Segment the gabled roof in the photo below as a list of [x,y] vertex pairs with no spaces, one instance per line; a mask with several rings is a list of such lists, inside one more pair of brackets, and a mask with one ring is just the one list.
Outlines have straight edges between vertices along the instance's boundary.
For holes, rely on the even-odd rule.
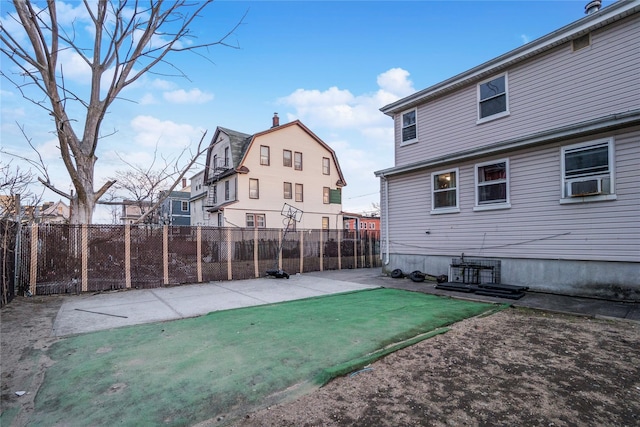
[[466,85],[477,82],[492,75],[500,72],[516,64],[547,51],[571,40],[631,15],[640,12],[640,0],[620,0],[596,12],[586,16],[566,26],[500,56],[446,80],[387,105],[379,110],[390,116],[424,103],[432,99],[443,95]]
[[[246,173],[248,170],[244,164],[248,152],[256,139],[268,134],[276,132],[288,127],[297,126],[309,135],[313,139],[330,153],[335,164],[339,179],[336,185],[342,187],[347,185],[340,167],[335,151],[323,141],[301,122],[297,120],[281,125],[275,126],[267,130],[251,135],[226,128],[218,126],[212,140],[212,146],[217,140],[221,131],[228,136],[230,143],[233,162],[233,170]],[[209,165],[211,149],[207,153],[207,165]],[[205,182],[208,178],[208,175],[205,171]]]
[[251,142],[252,136],[248,134],[236,131],[227,128],[221,127],[217,127],[216,135],[221,131],[225,133],[229,137],[231,149],[231,154],[233,161],[233,166],[236,170],[240,166],[241,162],[240,161],[244,156]]

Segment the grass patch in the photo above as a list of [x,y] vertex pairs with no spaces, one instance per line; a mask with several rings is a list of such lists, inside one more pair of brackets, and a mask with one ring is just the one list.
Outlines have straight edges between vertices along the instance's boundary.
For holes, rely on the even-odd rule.
[[49,355],[56,363],[48,372],[37,396],[33,425],[129,425],[134,426],[189,425],[242,408],[257,406],[269,396],[301,383],[321,384],[336,376],[349,372],[391,352],[428,337],[431,332],[457,321],[495,309],[496,305],[457,300],[393,289],[377,289],[240,309],[215,312],[195,318],[94,332],[61,340],[49,349]]

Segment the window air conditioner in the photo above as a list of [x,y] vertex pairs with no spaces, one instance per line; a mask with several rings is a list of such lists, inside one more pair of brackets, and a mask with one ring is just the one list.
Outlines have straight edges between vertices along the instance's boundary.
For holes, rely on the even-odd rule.
[[602,194],[603,192],[603,178],[594,178],[586,180],[579,180],[570,182],[568,186],[568,197],[581,197]]

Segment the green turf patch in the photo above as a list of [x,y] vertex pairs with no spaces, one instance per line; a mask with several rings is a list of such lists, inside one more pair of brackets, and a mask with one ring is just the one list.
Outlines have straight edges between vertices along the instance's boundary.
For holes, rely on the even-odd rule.
[[258,405],[268,397],[299,384],[318,384],[362,366],[388,353],[428,337],[429,333],[457,321],[495,309],[493,304],[476,303],[393,289],[377,289],[212,313],[195,318],[115,329],[66,338],[50,348],[49,355],[56,363],[48,371],[43,385],[37,395],[33,425],[189,425],[243,408]]

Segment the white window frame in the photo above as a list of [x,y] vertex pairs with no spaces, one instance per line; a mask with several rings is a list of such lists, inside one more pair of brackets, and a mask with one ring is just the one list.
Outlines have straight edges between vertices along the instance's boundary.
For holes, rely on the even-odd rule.
[[266,228],[266,215],[258,213],[246,213],[246,224],[247,228]]
[[323,187],[323,204],[329,204],[330,202],[330,187]]
[[181,211],[184,212],[188,212],[189,210],[189,202],[187,201],[182,201],[181,204]]
[[[560,204],[568,204],[616,200],[617,196],[615,190],[615,142],[613,137],[562,146],[560,151],[561,163]],[[565,160],[567,152],[586,149],[599,145],[606,145],[608,149],[608,172],[586,174],[576,177],[567,177]],[[603,194],[579,196],[570,196],[568,189],[572,182],[583,180],[588,180],[589,178],[602,180],[601,184],[605,191],[606,183],[606,179],[608,179],[608,192],[603,192]]]
[[[476,164],[474,168],[475,192],[475,205],[473,209],[474,211],[478,211],[502,209],[507,209],[511,207],[510,200],[510,166],[508,157],[503,159],[497,159]],[[482,185],[500,184],[505,182],[506,186],[506,201],[500,201],[480,203],[479,199],[480,197],[480,192],[479,190]],[[506,178],[504,179],[489,181],[485,184],[479,183],[479,169],[491,165],[497,164],[500,163],[505,163],[505,170]]]
[[[413,108],[413,109],[405,111],[400,114],[400,146],[409,145],[418,142],[418,136],[417,113],[417,108]],[[403,140],[404,129],[410,126],[415,126],[415,136],[413,139]],[[414,123],[405,127],[404,120],[405,115],[412,112],[414,113]]]
[[[482,81],[477,84],[477,100],[476,104],[477,108],[477,124],[479,124],[487,122],[510,115],[509,102],[509,94],[508,73],[497,75],[490,78]],[[505,111],[500,112],[486,117],[481,117],[481,107],[480,109],[481,102],[485,101],[490,98],[485,99],[481,99],[481,85],[485,84],[491,81],[501,78],[504,77],[505,83],[504,95],[505,97]],[[499,94],[498,96],[503,95]]]
[[[431,193],[431,214],[437,214],[460,213],[460,188],[459,184],[460,178],[459,168],[451,168],[449,169],[441,170],[433,172],[430,177],[431,185],[430,183]],[[450,191],[448,190],[440,190],[435,188],[435,176],[455,172],[455,180],[456,202],[455,206],[435,208],[435,196],[436,192],[445,191]]]

